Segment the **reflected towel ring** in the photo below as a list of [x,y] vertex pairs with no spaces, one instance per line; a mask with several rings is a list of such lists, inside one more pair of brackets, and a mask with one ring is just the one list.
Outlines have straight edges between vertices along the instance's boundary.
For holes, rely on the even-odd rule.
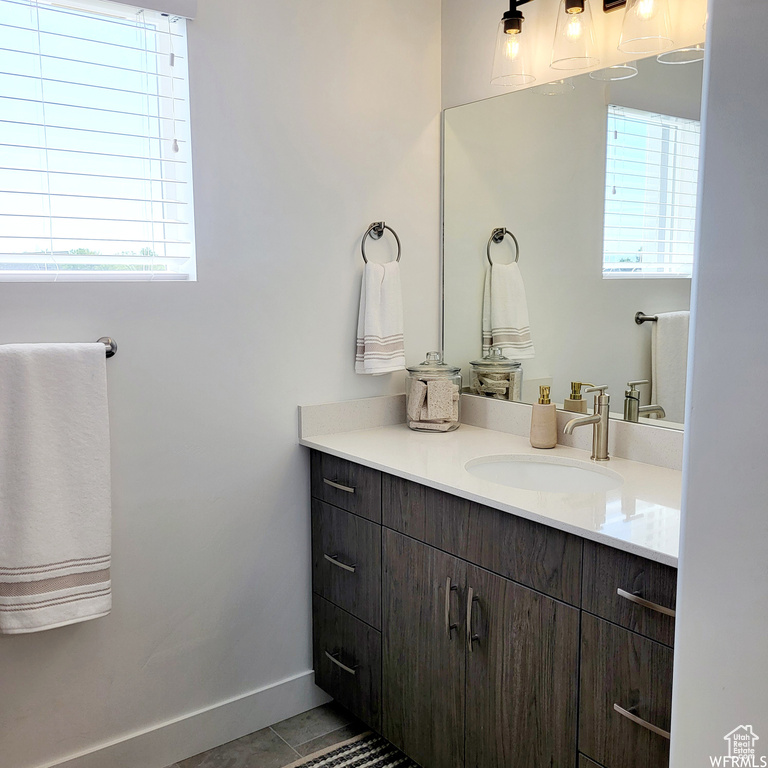
[[491,258],[490,249],[491,243],[495,243],[497,244],[501,243],[506,235],[509,235],[512,239],[515,245],[516,253],[514,262],[517,263],[519,259],[520,251],[519,244],[514,234],[510,231],[504,228],[497,228],[493,230],[487,245],[487,256],[489,264],[493,267],[493,262]]
[[365,248],[366,241],[369,236],[376,241],[383,236],[385,230],[389,230],[393,235],[397,243],[398,250],[396,262],[399,262],[401,257],[401,245],[400,240],[396,232],[384,222],[374,222],[369,227],[363,237],[361,243],[361,247],[363,259],[366,264],[368,263]]

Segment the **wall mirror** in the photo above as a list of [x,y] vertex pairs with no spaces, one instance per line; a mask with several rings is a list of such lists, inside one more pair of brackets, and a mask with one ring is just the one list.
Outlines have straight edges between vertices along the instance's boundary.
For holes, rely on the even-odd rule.
[[[652,379],[652,322],[636,325],[635,315],[689,311],[698,164],[698,131],[701,108],[703,62],[669,65],[650,57],[632,64],[638,74],[628,79],[605,81],[596,72],[448,109],[443,114],[444,145],[443,162],[443,337],[446,362],[462,367],[464,386],[470,386],[469,362],[482,357],[482,317],[488,241],[494,228],[507,228],[519,242],[519,266],[525,288],[535,357],[522,361],[523,379],[520,401],[534,402],[540,384],[552,385],[552,401],[560,404],[569,396],[571,380],[609,386],[612,412],[621,419],[627,382]],[[669,399],[666,418],[641,417],[639,421],[682,429],[684,404]],[[516,244],[508,237],[490,247],[494,264],[514,261]],[[642,405],[651,404],[651,384],[638,387]],[[680,364],[684,399],[684,360]]]

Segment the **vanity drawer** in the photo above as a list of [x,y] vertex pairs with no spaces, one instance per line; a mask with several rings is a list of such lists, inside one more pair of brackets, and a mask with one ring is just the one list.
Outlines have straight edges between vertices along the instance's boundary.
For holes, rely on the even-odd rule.
[[311,492],[312,496],[378,523],[381,523],[381,473],[377,470],[312,450],[311,459]]
[[677,569],[650,560],[589,541],[585,541],[582,598],[582,609],[662,643],[674,645],[674,612],[676,601]]
[[581,754],[579,756],[578,768],[604,768],[593,761]]
[[381,626],[381,526],[317,500],[312,499],[312,531],[313,591],[379,630]]
[[[607,768],[662,768],[669,763],[669,733],[671,713],[673,649],[583,612],[582,618],[581,667],[579,727],[579,751]],[[623,709],[626,714],[621,714],[616,707]]]
[[317,595],[313,595],[313,666],[315,673],[315,683],[365,723],[376,730],[380,730],[381,710],[381,637],[380,633]]
[[514,581],[572,605],[579,606],[582,546],[582,541],[579,537],[482,505],[431,489],[426,490],[426,542]]

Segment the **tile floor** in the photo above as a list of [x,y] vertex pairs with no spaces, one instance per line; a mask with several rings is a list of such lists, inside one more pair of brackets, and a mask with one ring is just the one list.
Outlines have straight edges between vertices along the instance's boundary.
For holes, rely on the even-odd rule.
[[353,737],[366,730],[365,726],[336,704],[330,703],[301,714],[203,753],[178,762],[167,768],[282,768],[307,755]]

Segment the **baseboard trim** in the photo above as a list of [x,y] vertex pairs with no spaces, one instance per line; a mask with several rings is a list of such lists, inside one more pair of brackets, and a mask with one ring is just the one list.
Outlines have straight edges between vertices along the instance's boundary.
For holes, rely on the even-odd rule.
[[216,704],[120,737],[79,753],[62,757],[53,762],[38,764],[36,768],[163,768],[181,760],[265,727],[329,701],[329,697],[314,685],[314,673],[310,670]]

